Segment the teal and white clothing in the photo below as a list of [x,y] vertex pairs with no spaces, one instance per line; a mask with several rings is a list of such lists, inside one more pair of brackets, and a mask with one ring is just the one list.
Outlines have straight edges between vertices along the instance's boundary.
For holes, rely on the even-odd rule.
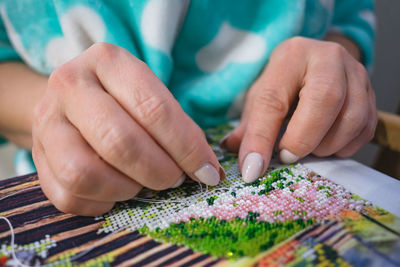
[[[340,32],[356,42],[362,51],[363,62],[369,70],[373,61],[374,32],[375,24],[373,0],[225,0],[51,0],[36,1],[32,0],[0,0],[0,61],[21,60],[37,72],[48,75],[56,68],[97,42],[107,42],[126,48],[134,55],[147,63],[150,68],[170,90],[186,112],[202,127],[211,127],[239,117],[245,92],[257,77],[266,64],[273,49],[283,41],[294,36],[303,36],[321,40],[329,32]],[[19,161],[27,157],[19,155]]]

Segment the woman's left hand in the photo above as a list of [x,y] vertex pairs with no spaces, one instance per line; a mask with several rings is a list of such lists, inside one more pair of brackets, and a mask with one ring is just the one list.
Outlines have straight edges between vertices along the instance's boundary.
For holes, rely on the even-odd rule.
[[239,151],[239,166],[245,182],[252,182],[264,173],[269,164],[275,142],[284,120],[293,104],[297,104],[284,134],[277,147],[281,161],[288,163],[293,163],[309,154],[320,156],[335,155],[341,157],[346,157],[351,155],[373,138],[377,120],[375,97],[368,75],[363,65],[358,62],[344,47],[334,42],[320,41],[299,37],[295,37],[280,44],[273,52],[266,68],[249,90],[240,124],[224,141],[224,146],[233,151]]

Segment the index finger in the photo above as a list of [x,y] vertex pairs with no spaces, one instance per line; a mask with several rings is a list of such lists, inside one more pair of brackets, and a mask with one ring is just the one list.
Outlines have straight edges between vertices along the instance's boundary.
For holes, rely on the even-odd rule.
[[305,78],[305,84],[299,94],[299,103],[279,144],[280,156],[281,160],[287,163],[292,163],[312,152],[321,142],[334,123],[344,103],[347,87],[347,78],[344,69],[343,63],[336,61],[318,60],[321,56],[316,56],[317,60],[311,61],[307,67],[307,74]]
[[249,91],[248,102],[246,105],[251,105],[249,112],[241,124],[246,124],[244,133],[239,152],[239,165],[244,181],[248,183],[252,182],[264,173],[269,164],[275,142],[280,130],[283,121],[289,110],[290,105],[294,100],[300,86],[299,82],[303,74],[304,64],[298,60],[291,58],[285,53],[281,53],[272,58],[264,72]]
[[137,123],[141,125],[156,142],[166,151],[182,170],[186,172],[190,177],[209,185],[216,185],[224,175],[223,169],[220,165],[216,156],[208,144],[202,131],[182,109],[171,93],[152,71],[141,61],[124,49],[108,44],[101,44],[91,48],[91,52],[96,56],[88,56],[88,66],[98,77],[107,92],[115,98]]

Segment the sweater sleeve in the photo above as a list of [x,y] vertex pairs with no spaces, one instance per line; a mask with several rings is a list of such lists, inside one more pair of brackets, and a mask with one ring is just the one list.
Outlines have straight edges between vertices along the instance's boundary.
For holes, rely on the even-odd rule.
[[[4,22],[2,18],[2,16],[0,16],[0,62],[9,61],[21,61],[21,59],[17,52],[13,47],[8,37],[8,36]],[[0,12],[1,15],[3,13],[2,12]],[[0,11],[1,11],[1,7],[0,6]]]
[[356,43],[360,48],[362,56],[362,62],[370,72],[374,58],[374,50],[375,30],[376,26],[374,10],[374,0],[336,0],[335,3],[330,32],[335,32],[343,34]]

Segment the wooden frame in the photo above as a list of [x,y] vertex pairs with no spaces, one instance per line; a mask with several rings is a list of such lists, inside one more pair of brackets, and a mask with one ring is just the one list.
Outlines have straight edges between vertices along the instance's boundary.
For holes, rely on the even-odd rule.
[[381,146],[388,148],[394,151],[400,152],[400,116],[394,114],[381,111],[378,111],[378,122],[374,137],[372,142],[376,143]]

